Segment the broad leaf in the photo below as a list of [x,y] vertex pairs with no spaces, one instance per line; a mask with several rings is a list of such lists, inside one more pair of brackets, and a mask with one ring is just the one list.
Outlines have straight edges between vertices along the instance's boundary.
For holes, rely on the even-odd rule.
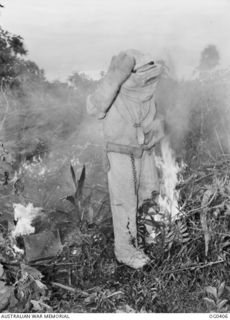
[[225,300],[220,301],[217,306],[219,311],[220,310],[221,310],[225,305],[228,301],[227,299],[223,299]]
[[216,288],[211,286],[207,286],[206,288],[205,286],[205,291],[210,294],[217,299],[217,289]]
[[222,282],[219,287],[218,290],[218,297],[219,299],[222,295],[225,287],[225,282]]
[[4,269],[1,263],[0,266],[0,279],[3,275],[4,273]]
[[204,301],[210,305],[210,307],[215,308],[216,308],[216,304],[215,303],[212,299],[206,297],[202,299],[204,300]]

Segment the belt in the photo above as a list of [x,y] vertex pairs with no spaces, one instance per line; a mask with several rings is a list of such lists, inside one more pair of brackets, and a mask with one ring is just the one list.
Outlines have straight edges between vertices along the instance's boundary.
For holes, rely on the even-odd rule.
[[124,145],[110,142],[107,142],[105,148],[107,153],[109,152],[113,152],[123,154],[132,155],[136,158],[141,158],[144,150],[142,146],[139,147],[135,146]]

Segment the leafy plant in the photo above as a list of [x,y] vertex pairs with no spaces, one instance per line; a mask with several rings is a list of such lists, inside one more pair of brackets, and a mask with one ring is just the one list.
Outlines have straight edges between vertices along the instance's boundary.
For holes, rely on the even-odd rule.
[[177,244],[186,245],[190,240],[190,238],[188,230],[186,223],[180,220],[174,222],[172,225],[172,226],[166,229],[165,238],[165,250],[169,252],[173,245],[173,244]]
[[209,313],[210,312],[228,312],[228,306],[226,306],[229,300],[223,298],[223,294],[225,289],[225,282],[221,282],[218,287],[209,286],[205,287],[205,293],[209,296],[203,298],[207,305]]
[[75,207],[76,211],[76,213],[79,224],[82,222],[82,210],[84,209],[82,206],[82,202],[83,190],[85,179],[85,167],[84,165],[79,179],[78,181],[77,181],[74,169],[72,165],[70,165],[71,176],[75,187],[75,193],[72,195],[67,196],[66,199],[67,200]]

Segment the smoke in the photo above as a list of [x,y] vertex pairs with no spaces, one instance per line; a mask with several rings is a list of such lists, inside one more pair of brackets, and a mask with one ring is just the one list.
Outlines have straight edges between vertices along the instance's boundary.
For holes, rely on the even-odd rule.
[[[75,192],[70,172],[70,162],[74,163],[74,167],[77,177],[85,163],[86,167],[88,184],[105,182],[105,175],[103,169],[102,151],[103,147],[102,135],[98,121],[87,116],[86,112],[85,103],[89,90],[93,90],[94,81],[84,81],[84,86],[77,88],[66,83],[56,82],[51,83],[44,80],[23,81],[18,88],[4,88],[4,97],[0,93],[0,105],[2,109],[2,119],[4,119],[2,133],[2,141],[5,147],[15,157],[14,168],[17,172],[17,179],[23,179],[24,188],[23,195],[35,204],[45,207],[55,207],[58,200]],[[3,98],[7,98],[7,103]]]
[[[26,192],[28,196],[35,205],[41,205],[47,208],[47,204],[56,205],[55,200],[74,193],[74,186],[71,180],[69,165],[72,161],[78,178],[84,163],[86,167],[88,185],[97,184],[106,185],[106,176],[104,168],[103,149],[103,138],[101,122],[86,115],[85,106],[86,97],[96,84],[85,79],[82,83],[79,77],[74,78],[79,87],[71,87],[68,83],[40,81],[25,82],[21,90],[10,90],[6,91],[8,108],[3,107],[7,112],[4,122],[4,135],[3,140],[7,148],[16,155],[18,164],[40,157],[42,162],[33,166],[27,166]],[[217,65],[210,70],[201,71],[196,68],[190,78],[180,79],[175,77],[172,58],[169,65],[172,72],[166,70],[158,86],[156,98],[158,109],[165,117],[167,125],[167,132],[170,139],[170,144],[177,157],[183,157],[186,163],[191,163],[196,156],[203,154],[211,156],[221,153],[229,152],[230,148],[229,130],[230,74],[229,69],[221,69]],[[1,106],[4,106],[4,99],[0,97]],[[45,174],[35,174],[38,169]]]
[[[229,103],[230,83],[230,70],[219,66],[218,56],[212,46],[208,46],[203,52],[206,54],[201,55],[200,66],[202,62],[204,71],[197,68],[191,74],[190,78],[184,79],[178,79],[168,74],[164,74],[158,87],[156,98],[159,112],[164,115],[167,123],[167,131],[170,137],[170,141],[173,148],[179,156],[190,158],[196,155],[216,157],[216,155],[225,153],[230,151],[229,139],[230,135],[228,123],[230,119]],[[207,48],[211,48],[217,56],[215,64],[213,56],[207,57]],[[212,68],[207,69],[211,64]]]
[[[3,112],[7,109],[4,116],[4,140],[11,152],[17,154],[18,160],[30,160],[35,156],[43,156],[53,152],[58,149],[62,148],[63,144],[68,150],[68,140],[75,136],[76,138],[82,129],[82,124],[85,120],[85,100],[88,93],[86,88],[83,90],[78,90],[66,83],[56,81],[51,83],[40,79],[22,82],[18,88],[14,88],[6,89],[4,94],[7,98],[7,107],[3,108]],[[0,94],[1,105],[4,105],[3,97]]]

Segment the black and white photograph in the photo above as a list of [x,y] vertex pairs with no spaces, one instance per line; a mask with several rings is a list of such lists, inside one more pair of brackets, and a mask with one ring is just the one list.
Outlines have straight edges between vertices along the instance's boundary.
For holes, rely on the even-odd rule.
[[0,0],[0,308],[1,318],[31,317],[73,319],[79,314],[117,314],[117,318],[127,313],[161,315],[197,314],[210,318],[227,318],[230,311],[230,36],[230,0],[223,0]]

